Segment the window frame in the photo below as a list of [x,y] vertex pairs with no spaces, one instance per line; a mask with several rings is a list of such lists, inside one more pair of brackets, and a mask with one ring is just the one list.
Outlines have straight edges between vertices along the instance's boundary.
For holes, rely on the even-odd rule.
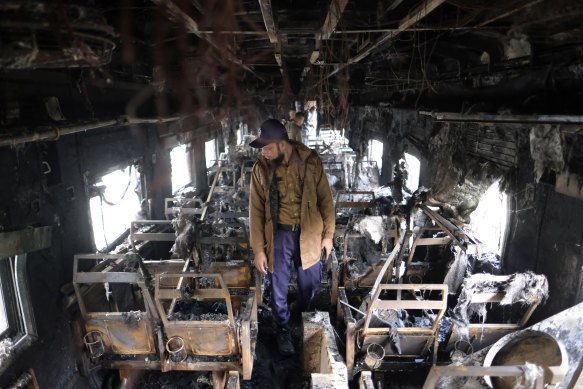
[[7,323],[8,327],[0,333],[0,340],[16,337],[21,329],[19,321],[18,302],[15,285],[14,272],[14,257],[8,257],[0,259],[0,291],[2,300],[3,300]]
[[[89,213],[89,218],[91,225],[91,237],[93,241],[94,249],[99,252],[106,252],[123,242],[129,235],[130,230],[129,226],[130,220],[127,228],[111,241],[107,241],[105,246],[100,248],[96,244],[94,227],[93,226],[94,223],[103,223],[104,219],[93,220],[91,213],[91,199],[98,197],[102,202],[102,194],[98,192],[100,191],[98,183],[101,182],[103,177],[116,171],[129,168],[135,169],[140,190],[137,194],[139,199],[139,203],[140,205],[146,196],[146,190],[145,179],[143,169],[143,161],[139,159],[133,159],[124,163],[120,163],[98,174],[89,175],[85,177],[85,183],[87,190]],[[100,215],[104,210],[100,209]]]
[[5,305],[8,328],[1,333],[0,340],[11,339],[9,356],[3,359],[0,364],[0,375],[10,366],[15,359],[38,338],[27,270],[27,254],[50,247],[52,240],[52,226],[44,226],[16,231],[4,232],[0,233],[0,277],[2,281],[2,297]]

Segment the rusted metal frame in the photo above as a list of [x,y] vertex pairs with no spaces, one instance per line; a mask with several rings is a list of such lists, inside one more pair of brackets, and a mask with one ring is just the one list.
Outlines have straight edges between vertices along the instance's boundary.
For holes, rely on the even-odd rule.
[[[220,287],[217,294],[213,295],[225,300],[227,308],[229,326],[235,329],[235,323],[232,308],[231,300],[229,292],[220,274],[194,273],[178,273],[174,274],[170,273],[165,273],[163,274],[159,274],[155,276],[155,303],[158,309],[160,317],[166,327],[169,323],[166,312],[163,307],[160,300],[164,298],[161,295],[162,290],[160,284],[161,278],[178,278],[182,277],[187,278],[213,278],[219,281]],[[174,324],[185,323],[193,323],[191,322],[187,322],[175,321]],[[172,289],[169,291],[175,293],[176,289]],[[197,324],[204,324],[204,322],[197,322]],[[204,297],[204,292],[199,294]]]
[[464,245],[465,242],[460,238],[456,236],[455,232],[460,233],[463,237],[467,239],[466,235],[461,229],[451,222],[431,209],[424,205],[421,205],[421,208],[425,214],[431,218],[436,224],[442,228],[444,232],[450,236],[455,244],[461,248],[465,253],[466,249]]
[[[177,298],[174,298],[172,301],[168,310],[169,314],[173,312],[175,305],[177,301]],[[176,287],[176,291],[181,289],[184,282],[184,277],[180,277],[180,278]],[[187,258],[182,269],[182,273],[184,273],[187,271],[189,264],[189,259]]]
[[[236,362],[223,362],[215,361],[211,362],[205,361],[197,361],[193,362],[178,362],[166,363],[168,371],[172,370],[181,371],[241,371],[241,366]],[[141,360],[101,360],[100,363],[103,367],[110,369],[129,369],[152,370],[161,370],[162,366],[161,361]]]
[[[372,295],[371,302],[367,311],[367,318],[364,325],[363,334],[367,335],[372,314],[375,308],[381,307],[381,309],[438,309],[444,312],[447,307],[447,295],[448,287],[444,284],[380,284],[374,291]],[[380,300],[379,297],[382,290],[438,290],[442,292],[442,296],[440,300]],[[434,324],[433,332],[437,329],[437,318]]]
[[423,233],[427,231],[433,231],[437,230],[442,231],[442,227],[422,227],[419,231],[415,239],[411,248],[409,256],[407,260],[406,267],[409,267],[413,259],[417,246],[440,245],[445,245],[450,243],[452,239],[451,236],[448,236],[447,239],[443,238],[422,238]]
[[[353,373],[355,362],[357,331],[363,321],[356,322],[349,308],[343,304],[337,304],[337,320],[343,320],[346,327],[346,353],[345,358],[347,369],[348,377],[351,381],[353,377]],[[340,286],[338,298],[348,304],[348,299],[346,293],[345,288],[341,287]]]
[[[249,261],[234,260],[226,262],[212,262],[210,268],[207,272],[213,274],[220,273],[228,288],[249,289],[257,284],[256,276],[254,272],[255,268]],[[252,282],[255,278],[255,284]]]
[[375,387],[372,378],[372,372],[370,371],[362,371],[359,378],[359,389],[375,389]]
[[203,237],[199,238],[199,245],[218,245],[225,246],[240,243],[248,243],[249,241],[246,233],[245,236],[223,237],[212,236],[208,237]]
[[[517,330],[524,327],[539,304],[538,300],[532,301],[528,309],[518,323],[504,324],[506,323],[468,323],[468,329],[470,332],[474,330],[487,331],[493,333],[497,331],[504,333],[513,330]],[[471,296],[470,304],[489,303],[499,303],[504,297],[504,293],[476,293]],[[448,336],[449,340],[453,337],[456,338],[456,327],[454,323],[450,329]],[[493,276],[493,280],[502,282],[508,280],[510,276]]]
[[[336,209],[343,208],[370,208],[373,215],[376,214],[375,196],[374,192],[368,191],[338,191],[336,196],[335,207]],[[352,195],[371,195],[371,201],[340,201],[340,196],[349,196]]]
[[218,180],[218,178],[222,169],[222,166],[219,166],[216,173],[212,184],[208,194],[206,202],[204,204],[203,211],[200,217],[200,220],[203,221],[206,215],[210,202],[211,199]]
[[248,381],[251,377],[253,366],[253,353],[255,349],[256,342],[257,320],[257,302],[255,288],[251,288],[245,309],[241,315],[241,332],[240,336],[241,352],[241,358],[243,374],[243,379]]
[[320,30],[320,39],[325,40],[329,39],[336,27],[341,17],[348,2],[348,0],[330,0],[330,3],[326,17],[322,26]]
[[[148,319],[146,327],[152,331],[156,321],[159,319],[158,312],[149,292],[148,288],[142,276],[137,273],[113,272],[108,270],[117,267],[123,260],[123,255],[94,255],[76,255],[74,258],[74,269],[73,284],[77,295],[80,311],[83,319],[86,325],[92,320],[96,320],[101,321],[123,316],[124,312],[88,312],[81,294],[78,287],[79,283],[93,284],[98,283],[122,283],[135,284],[140,288],[146,312],[140,312],[140,315],[144,315]],[[107,257],[106,261],[110,261],[102,271],[98,272],[78,272],[79,259],[97,259],[101,257]],[[159,345],[155,342],[154,333],[150,333],[154,348]],[[129,275],[134,277],[127,277],[122,275]],[[110,266],[111,263],[117,266]]]
[[164,372],[168,371],[169,364],[167,362],[166,364],[166,359],[164,343],[163,338],[162,328],[161,326],[157,326],[156,332],[158,340],[158,352],[160,360],[160,369],[163,373]]
[[[195,290],[190,298],[200,301],[213,299],[219,299],[223,298],[223,291],[216,289],[203,289],[199,290]],[[180,290],[175,289],[171,289],[161,288],[158,297],[162,300],[174,299],[178,299],[182,298],[182,294]]]
[[145,233],[135,232],[139,230],[137,225],[166,225],[172,227],[172,222],[169,220],[138,220],[130,222],[130,244],[135,250],[136,246],[136,242],[141,241],[145,243],[151,241],[162,241],[171,242],[175,241],[176,237],[175,232],[167,233],[169,232],[151,232]]
[[498,115],[481,113],[479,114],[464,114],[445,112],[432,112],[420,111],[419,114],[433,117],[436,121],[443,122],[466,122],[484,125],[494,125],[498,123],[522,124],[526,123],[541,124],[583,124],[583,116],[579,115]]
[[353,378],[353,373],[355,362],[356,346],[357,328],[357,324],[353,322],[348,322],[346,325],[346,363],[349,380]]
[[[399,332],[401,328],[396,329],[400,335],[411,334],[425,334],[429,336],[422,349],[418,355],[424,355],[429,346],[433,341],[434,345],[432,360],[434,365],[437,361],[437,335],[441,319],[447,308],[447,293],[448,289],[447,285],[435,284],[385,284],[379,286],[374,293],[369,306],[363,330],[363,337],[374,335],[378,335],[387,334],[390,329],[377,328],[369,329],[370,322],[374,309],[418,309],[422,310],[427,309],[431,309],[440,310],[430,330],[423,328],[408,328],[404,331]],[[397,296],[397,300],[380,300],[379,297],[382,290],[440,290],[442,295],[440,300],[400,300],[400,295]]]
[[525,8],[541,3],[544,0],[536,0],[532,1],[527,1],[524,3],[515,8],[495,16],[477,25],[476,27],[483,27],[500,19],[502,19],[511,16]]
[[45,226],[41,227],[29,228],[16,231],[0,232],[0,258],[4,258],[13,257],[20,254],[25,254],[40,250],[51,246],[52,226]]
[[389,267],[394,261],[398,253],[402,252],[401,247],[401,243],[398,241],[383,265],[369,293],[369,297],[371,297],[372,302],[372,296],[376,296],[380,286],[383,278]]
[[[233,167],[229,165],[225,166],[222,165],[218,166],[209,167],[208,172],[212,172],[215,170],[217,171],[216,175],[219,175],[224,172],[228,175],[232,175],[232,179],[233,183],[231,186],[227,185],[220,185],[216,188],[231,190],[235,190],[236,188],[236,176],[237,170]],[[219,172],[219,168],[221,168],[220,170]]]
[[239,371],[229,371],[227,377],[227,381],[225,387],[225,389],[240,389],[239,375]]
[[339,263],[335,255],[331,262],[331,276],[330,276],[332,281],[331,285],[330,296],[331,305],[333,306],[338,303],[338,298],[339,278],[338,273]]
[[[485,303],[499,303],[505,297],[504,293],[476,293],[471,296],[470,304]],[[523,316],[519,322],[515,324],[510,324],[515,326],[522,327],[526,324],[529,319],[534,311],[538,306],[540,302],[536,300],[531,301],[528,309]],[[502,282],[507,281],[511,276],[492,276],[492,280]],[[476,326],[485,326],[485,324],[476,324]],[[501,324],[492,324],[496,326],[504,325],[500,323]]]
[[[487,367],[481,366],[437,366],[433,365],[430,371],[423,386],[423,389],[430,389],[434,388],[439,378],[447,376],[460,377],[483,377],[487,376],[506,377],[519,377],[523,376],[526,370],[526,366],[491,366]],[[544,376],[539,374],[536,379],[534,386],[537,389],[542,389],[544,384]]]
[[[201,33],[197,22],[189,15],[181,9],[171,0],[151,0],[156,4],[160,6],[166,6],[169,12],[177,18],[182,20],[189,31],[201,39],[205,40],[213,47],[220,52],[222,52],[221,48],[216,44],[210,35]],[[224,51],[228,60],[238,65],[264,83],[265,80],[258,75],[250,68],[242,63],[242,61],[235,56],[231,47],[229,47]]]
[[214,370],[216,371],[212,371],[212,383],[213,389],[224,389],[226,384],[227,378],[227,371],[218,371]]
[[323,24],[318,33],[315,34],[315,44],[314,49],[307,59],[306,64],[302,72],[301,77],[305,77],[310,70],[312,66],[320,56],[320,52],[322,48],[322,41],[330,39],[331,36],[334,32],[348,2],[348,0],[330,0],[330,4]]
[[[202,200],[196,196],[192,198],[186,198],[182,199],[178,198],[165,198],[164,205],[164,214],[167,220],[169,216],[174,215],[178,209],[178,213],[189,215],[200,215],[204,204]],[[200,205],[200,207],[196,207],[168,206],[172,203],[177,203],[179,204],[181,200],[186,200],[190,202],[195,202]]]
[[448,237],[428,238],[419,238],[418,241],[417,245],[420,246],[428,246],[441,245],[445,245],[449,244],[452,240],[451,237],[447,236]]
[[81,315],[86,322],[87,318],[87,311],[83,297],[79,285],[78,275],[82,273],[78,272],[79,260],[89,259],[93,260],[106,259],[95,267],[96,271],[107,272],[118,266],[123,261],[124,255],[89,254],[83,255],[74,255],[73,270],[73,277],[72,281]]
[[[402,284],[403,280],[400,276],[400,272],[403,256],[404,256],[405,248],[408,244],[409,240],[412,235],[412,231],[411,230],[407,230],[403,238],[403,241],[402,246],[399,252],[399,255],[396,261],[396,271],[395,278],[397,283]],[[401,293],[400,289],[397,293],[400,299]]]
[[266,27],[267,33],[271,44],[274,45],[274,56],[277,63],[280,69],[284,83],[288,83],[288,77],[283,67],[282,56],[282,40],[277,30],[273,16],[272,4],[271,0],[259,0],[259,3],[264,23]]
[[404,31],[421,20],[446,1],[447,0],[426,0],[408,16],[401,20],[397,29],[381,36],[378,40],[355,56],[351,58],[345,63],[338,66],[323,78],[326,79],[353,64],[361,61],[382,45],[391,40],[397,37],[400,33]]
[[[370,288],[373,286],[364,282],[369,280],[369,276],[373,276],[375,272],[379,269],[379,274],[382,270],[382,266],[377,265],[373,269],[372,267],[370,272],[361,277],[357,281],[357,286],[360,288]],[[390,283],[392,280],[392,276],[393,270],[395,266],[395,262],[394,260],[390,262],[388,267],[385,272],[386,276],[385,277],[384,283]]]
[[538,298],[528,309],[525,313],[525,314],[518,324],[521,328],[525,326],[528,321],[536,308],[538,307],[539,303]]
[[[396,328],[399,335],[431,335],[435,332],[431,329],[427,328],[405,327]],[[389,329],[385,328],[370,328],[367,332],[366,336],[387,335]]]

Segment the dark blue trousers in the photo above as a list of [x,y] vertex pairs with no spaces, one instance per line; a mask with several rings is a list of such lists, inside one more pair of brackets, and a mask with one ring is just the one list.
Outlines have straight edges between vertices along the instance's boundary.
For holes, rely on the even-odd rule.
[[298,309],[302,312],[310,310],[311,303],[320,283],[322,263],[320,262],[305,270],[301,267],[299,236],[300,238],[300,231],[288,231],[276,230],[274,238],[274,272],[270,274],[271,280],[271,287],[272,297],[271,302],[272,312],[275,322],[281,327],[287,326],[290,316],[287,301],[288,287],[290,279],[291,264],[293,263],[298,273],[297,279],[298,285],[297,303]]

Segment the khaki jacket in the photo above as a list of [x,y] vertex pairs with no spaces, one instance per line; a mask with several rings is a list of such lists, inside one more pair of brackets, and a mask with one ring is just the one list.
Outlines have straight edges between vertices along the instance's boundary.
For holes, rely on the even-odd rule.
[[[300,169],[300,176],[304,176],[304,166],[305,172],[303,194],[301,203],[300,224],[301,228],[300,239],[300,253],[302,266],[305,270],[320,261],[322,238],[333,238],[335,226],[335,209],[327,177],[323,169],[321,160],[317,153],[299,142],[289,141],[291,145],[295,148],[303,163]],[[264,157],[260,155],[252,170],[250,193],[250,212],[249,216],[250,232],[250,244],[254,252],[265,250],[268,260],[269,271],[273,273],[274,253],[274,228],[271,217],[269,202],[269,193],[273,172]]]
[[297,141],[298,142],[302,142],[302,134],[303,130],[301,126],[297,125],[293,120],[286,124],[286,129],[288,134],[288,138],[291,140]]

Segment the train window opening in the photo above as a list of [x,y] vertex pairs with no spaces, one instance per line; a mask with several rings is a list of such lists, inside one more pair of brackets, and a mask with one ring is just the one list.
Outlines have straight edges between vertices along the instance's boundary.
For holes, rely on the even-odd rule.
[[216,139],[212,139],[212,140],[205,142],[205,147],[206,167],[208,168],[216,164],[217,160],[216,145]]
[[379,141],[375,139],[371,139],[369,142],[368,152],[369,151],[368,156],[370,161],[376,161],[376,162],[380,175],[382,170],[382,162],[384,146],[383,142]]
[[417,190],[419,186],[420,174],[420,167],[421,165],[419,159],[414,156],[404,152],[404,158],[406,163],[407,175],[406,183],[405,184],[408,189],[412,192]]
[[480,200],[478,206],[470,216],[471,220],[471,228],[477,238],[485,245],[486,249],[500,255],[502,252],[508,217],[508,202],[506,193],[500,191],[500,180],[492,184],[486,191]]
[[187,145],[180,145],[175,147],[170,151],[171,163],[171,169],[172,193],[176,193],[180,189],[191,183],[190,182],[190,177],[188,169],[188,149]]
[[94,241],[97,249],[105,249],[129,228],[131,221],[142,218],[139,214],[141,209],[140,204],[140,175],[135,165],[130,165],[126,167],[112,172],[101,177],[97,183],[93,186],[93,195],[90,199],[90,207]]

